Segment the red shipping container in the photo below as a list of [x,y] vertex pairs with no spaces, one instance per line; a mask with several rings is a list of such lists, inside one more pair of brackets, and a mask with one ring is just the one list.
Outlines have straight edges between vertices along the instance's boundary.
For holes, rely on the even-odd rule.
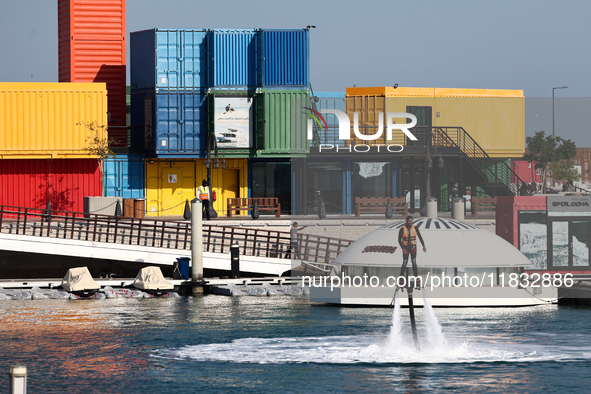
[[126,47],[125,0],[59,0],[58,5],[59,53],[59,82],[103,82],[107,83],[109,120],[109,137],[115,140],[114,146],[127,146],[126,113]]
[[84,212],[84,196],[102,196],[102,187],[100,173],[97,159],[4,159],[0,163],[0,205],[45,209],[47,202],[50,198],[52,209],[79,212]]
[[519,248],[519,225],[518,221],[519,217],[518,213],[523,210],[534,211],[547,211],[546,196],[498,196],[495,209],[496,213],[496,234],[506,240],[517,248]]

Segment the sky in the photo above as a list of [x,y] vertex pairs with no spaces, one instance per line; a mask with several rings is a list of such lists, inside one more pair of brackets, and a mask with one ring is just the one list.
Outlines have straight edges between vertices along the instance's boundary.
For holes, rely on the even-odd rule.
[[[591,87],[591,0],[552,1],[544,0],[421,1],[381,0],[309,0],[287,1],[277,0],[223,1],[171,0],[127,0],[126,9],[128,38],[130,32],[155,28],[303,28],[310,24],[317,27],[310,32],[311,82],[315,91],[343,92],[350,86],[383,86],[436,87],[506,89],[523,90],[526,97],[526,136],[538,130],[552,131],[552,87],[568,86],[555,92],[554,113],[556,134],[574,140],[578,146],[591,147],[591,129],[585,120],[591,111],[591,101],[577,98],[588,98]],[[58,64],[57,0],[4,0],[0,6],[0,82],[58,82]]]

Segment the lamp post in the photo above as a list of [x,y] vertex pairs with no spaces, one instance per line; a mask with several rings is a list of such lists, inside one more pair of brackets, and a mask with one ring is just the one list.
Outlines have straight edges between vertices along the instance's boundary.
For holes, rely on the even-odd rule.
[[[558,89],[564,89],[568,88],[565,86],[561,86],[563,87],[553,87],[552,90],[552,119],[553,123],[552,134],[553,138],[555,138],[555,127],[554,108],[554,104],[555,90]],[[555,182],[554,175],[552,176],[553,182],[553,186],[555,186]]]
[[[209,201],[210,203],[208,207],[209,211],[209,215],[210,219],[214,219],[218,217],[218,215],[213,206],[212,192],[211,173],[212,162],[211,153],[211,147],[213,142],[214,148],[214,156],[213,167],[217,169],[219,166],[219,161],[217,157],[218,153],[217,144],[215,133],[212,132],[208,134],[207,143],[207,156],[205,162],[207,173],[207,183],[209,187]],[[225,169],[225,158],[223,162],[223,166]]]
[[553,87],[552,90],[553,90],[552,95],[552,112],[553,126],[552,131],[553,129],[553,139],[555,136],[555,130],[554,111],[554,104],[555,90],[558,89],[564,89],[568,88],[565,86],[561,86],[563,87]]
[[[430,146],[434,135],[432,128],[430,128],[428,134],[426,144],[426,167],[427,172],[426,177],[426,195],[425,202],[431,195],[431,171],[433,167],[433,162],[431,158]],[[439,156],[438,161],[438,168],[444,168],[444,162],[441,156]],[[437,143],[435,143],[435,150],[434,154],[437,155]]]

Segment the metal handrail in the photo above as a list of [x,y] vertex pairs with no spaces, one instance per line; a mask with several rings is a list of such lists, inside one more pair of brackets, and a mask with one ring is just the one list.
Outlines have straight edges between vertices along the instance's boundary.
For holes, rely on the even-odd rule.
[[[127,218],[115,216],[88,214],[64,211],[7,206],[0,206],[0,233],[4,233],[109,243],[187,250],[191,248],[191,223],[183,221],[169,221],[140,218]],[[243,255],[288,259],[293,257],[291,232],[203,224],[203,250],[208,252],[229,253],[231,245],[237,243]],[[329,263],[354,241],[306,234],[298,234],[299,250],[299,259],[316,263]]]

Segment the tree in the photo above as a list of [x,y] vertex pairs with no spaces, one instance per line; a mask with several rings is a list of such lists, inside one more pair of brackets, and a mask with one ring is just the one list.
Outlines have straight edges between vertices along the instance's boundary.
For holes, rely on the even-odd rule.
[[[577,152],[575,143],[569,139],[565,140],[560,137],[545,136],[545,131],[535,132],[534,137],[526,137],[526,143],[529,153],[524,155],[524,159],[532,164],[535,163],[535,168],[542,169],[542,192],[546,194],[546,179],[549,166],[554,163],[571,160],[575,157]],[[554,165],[556,169],[561,168]]]
[[102,194],[105,195],[104,164],[105,159],[116,156],[109,146],[113,144],[114,140],[108,138],[108,126],[104,125],[100,125],[95,121],[91,122],[87,122],[77,123],[77,125],[82,125],[92,132],[91,136],[86,139],[88,145],[86,149],[89,154],[97,157],[101,179],[103,184],[103,189]]
[[578,171],[574,167],[574,159],[569,159],[567,160],[561,160],[557,162],[551,163],[550,162],[549,169],[554,179],[564,181],[580,181],[581,177]]

